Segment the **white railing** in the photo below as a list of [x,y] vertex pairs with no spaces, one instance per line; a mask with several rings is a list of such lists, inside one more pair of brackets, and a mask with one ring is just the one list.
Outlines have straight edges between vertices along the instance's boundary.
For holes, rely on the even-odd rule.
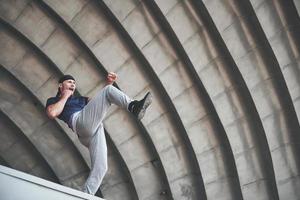
[[0,200],[103,200],[103,199],[69,188],[40,178],[6,167],[0,165]]

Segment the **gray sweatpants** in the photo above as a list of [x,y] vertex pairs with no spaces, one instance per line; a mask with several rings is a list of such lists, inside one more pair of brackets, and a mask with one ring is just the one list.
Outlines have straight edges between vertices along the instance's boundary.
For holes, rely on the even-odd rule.
[[107,148],[103,124],[102,122],[111,104],[115,104],[120,107],[127,109],[129,104],[132,100],[124,93],[113,86],[109,85],[98,92],[95,97],[91,99],[84,109],[77,113],[73,115],[72,123],[74,131],[76,132],[81,143],[86,146],[89,150],[91,159],[91,170],[88,178],[84,186],[83,191],[90,194],[94,195],[97,191],[107,170]]

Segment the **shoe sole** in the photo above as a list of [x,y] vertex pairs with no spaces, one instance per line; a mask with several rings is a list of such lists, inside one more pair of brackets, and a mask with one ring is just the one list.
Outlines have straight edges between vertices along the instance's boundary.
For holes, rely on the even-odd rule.
[[144,98],[144,102],[142,107],[137,117],[138,119],[139,120],[140,120],[144,117],[146,110],[152,102],[152,96],[150,92],[148,92]]

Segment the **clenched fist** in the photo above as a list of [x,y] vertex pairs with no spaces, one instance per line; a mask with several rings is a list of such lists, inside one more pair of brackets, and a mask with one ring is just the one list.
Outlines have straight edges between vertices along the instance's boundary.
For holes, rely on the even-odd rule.
[[117,74],[113,72],[109,72],[107,76],[107,82],[108,84],[112,84],[116,81],[117,77]]
[[64,98],[68,98],[67,99],[71,96],[73,95],[74,91],[70,89],[65,89],[61,92],[61,96]]

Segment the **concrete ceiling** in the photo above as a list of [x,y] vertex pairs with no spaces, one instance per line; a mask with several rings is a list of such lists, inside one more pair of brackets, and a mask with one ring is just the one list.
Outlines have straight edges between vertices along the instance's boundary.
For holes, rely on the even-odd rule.
[[77,80],[77,95],[92,96],[104,86],[106,73],[113,70],[119,76],[116,86],[133,98],[140,99],[146,91],[151,91],[155,98],[143,121],[137,121],[126,111],[113,106],[104,121],[109,150],[109,169],[98,193],[111,200],[194,200],[205,199],[216,200],[267,199],[298,200],[300,195],[300,128],[298,119],[300,115],[300,0],[110,0],[0,0],[0,164],[14,168],[76,189],[80,188],[89,174],[90,162],[88,151],[78,140],[76,135],[62,122],[48,119],[45,113],[46,98],[56,95],[58,78],[63,74],[72,74]]

